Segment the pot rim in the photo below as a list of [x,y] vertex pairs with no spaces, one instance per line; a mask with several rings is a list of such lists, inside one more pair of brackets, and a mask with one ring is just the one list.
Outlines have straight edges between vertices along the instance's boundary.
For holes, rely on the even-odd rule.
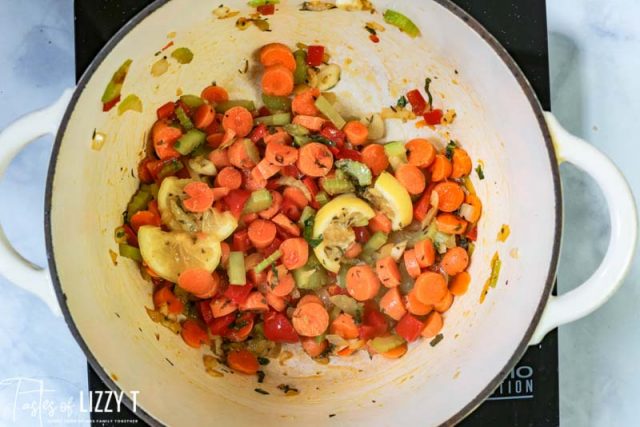
[[[507,362],[499,372],[471,401],[442,424],[448,426],[456,425],[481,404],[498,386],[522,357],[527,349],[554,286],[559,256],[562,231],[562,198],[558,163],[552,139],[545,120],[543,109],[530,83],[518,65],[496,38],[474,18],[450,0],[432,0],[464,22],[490,46],[512,73],[530,103],[543,136],[550,163],[554,187],[555,210],[554,241],[545,285],[533,317],[522,339]],[[80,95],[98,67],[124,37],[142,21],[171,0],[156,0],[143,9],[116,32],[95,57],[79,79],[71,99],[60,124],[53,146],[46,184],[44,222],[47,259],[53,285],[62,313],[72,335],[84,353],[90,365],[102,381],[112,390],[119,392],[123,391],[110,376],[95,357],[84,340],[77,327],[66,302],[66,296],[62,288],[56,267],[52,235],[51,211],[54,180],[59,150],[69,121]],[[137,406],[134,413],[149,425],[162,426],[161,422],[144,410],[141,406]],[[128,395],[124,392],[124,402],[128,409],[133,410],[133,403]]]

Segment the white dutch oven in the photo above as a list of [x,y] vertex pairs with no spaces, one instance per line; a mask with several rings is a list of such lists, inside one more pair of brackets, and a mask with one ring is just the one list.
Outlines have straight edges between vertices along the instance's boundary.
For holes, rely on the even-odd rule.
[[[298,1],[284,1],[270,20],[273,32],[237,31],[233,19],[217,20],[211,13],[216,3],[192,0],[158,0],[125,26],[106,46],[85,73],[74,92],[68,91],[54,105],[17,121],[0,135],[0,173],[22,146],[44,133],[57,133],[47,186],[45,223],[50,272],[39,270],[18,256],[0,232],[0,272],[10,280],[37,295],[62,313],[93,367],[113,389],[138,390],[138,414],[149,422],[173,425],[377,425],[419,425],[456,424],[490,394],[530,345],[538,342],[552,328],[586,315],[605,302],[619,286],[630,264],[636,240],[636,214],[631,192],[617,168],[592,146],[566,133],[551,115],[543,113],[526,79],[501,46],[475,21],[447,0],[414,2],[376,1],[377,9],[396,8],[411,17],[423,31],[415,40],[389,26],[378,45],[371,42],[363,28],[365,21],[380,21],[380,14],[334,10],[320,13],[298,11]],[[254,64],[245,76],[238,72],[259,46],[271,41],[321,43],[329,47],[333,60],[343,66],[343,79],[335,91],[350,115],[363,115],[394,103],[401,94],[433,76],[436,104],[456,109],[458,116],[450,131],[476,159],[484,160],[486,180],[473,180],[485,207],[471,269],[472,281],[469,293],[457,299],[446,317],[443,342],[433,348],[424,341],[413,345],[407,355],[398,361],[364,357],[338,360],[328,366],[319,365],[300,353],[282,365],[267,365],[266,396],[254,392],[256,378],[229,374],[217,379],[204,373],[200,352],[186,347],[179,337],[149,320],[143,307],[151,305],[150,289],[132,262],[123,258],[114,266],[108,251],[116,249],[112,231],[121,222],[121,212],[138,184],[132,173],[141,157],[146,132],[154,120],[156,106],[176,96],[176,89],[195,94],[214,79],[235,97],[258,99]],[[550,296],[555,276],[560,245],[562,217],[558,161],[569,161],[591,175],[602,186],[611,218],[611,238],[605,259],[591,278],[573,292],[557,297]],[[136,93],[143,101],[144,113],[101,113],[100,95],[115,69],[127,58],[134,59],[122,95]],[[167,34],[176,31],[175,46],[187,46],[196,54],[191,65],[171,64],[169,71],[158,79],[149,75],[155,52],[167,42]],[[504,262],[498,285],[480,305],[479,294],[489,273],[489,260],[497,250]],[[427,133],[436,141],[444,141],[439,134],[389,122],[387,139],[403,139]],[[89,141],[95,128],[108,136],[102,151],[91,150]],[[302,393],[287,398],[274,387],[282,382],[295,385]],[[495,241],[500,225],[509,223],[512,233],[505,244]],[[246,1],[230,0],[224,3],[248,15]]]

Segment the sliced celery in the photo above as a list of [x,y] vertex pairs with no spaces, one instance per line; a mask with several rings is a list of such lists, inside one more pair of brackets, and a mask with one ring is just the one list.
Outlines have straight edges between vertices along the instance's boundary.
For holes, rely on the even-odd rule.
[[129,94],[118,106],[118,115],[122,115],[129,110],[137,112],[142,112],[143,108],[142,102],[138,96],[134,94]]
[[291,111],[291,99],[287,97],[281,96],[273,96],[267,95],[263,93],[262,96],[262,100],[264,104],[271,112],[280,111]]
[[402,31],[406,33],[411,37],[414,38],[420,35],[420,31],[413,21],[403,14],[399,12],[389,9],[387,9],[384,13],[383,17],[385,22],[396,27]]
[[298,222],[302,227],[304,227],[307,220],[315,216],[316,212],[314,209],[309,206],[305,206],[305,207],[302,212]]
[[119,246],[119,255],[131,259],[138,262],[142,262],[142,258],[140,250],[137,248],[129,245],[125,243],[121,243]]
[[174,146],[175,150],[184,155],[188,155],[205,142],[206,138],[206,134],[199,130],[195,129],[191,129],[180,137]]
[[331,282],[326,272],[312,252],[310,252],[308,262],[302,267],[292,271],[296,284],[299,289],[308,289],[313,290],[318,289]]
[[370,343],[371,347],[378,353],[384,353],[400,346],[404,344],[405,340],[401,337],[397,335],[391,335],[383,337],[377,337],[373,339]]
[[361,316],[363,308],[363,304],[358,302],[353,298],[349,296],[345,295],[335,295],[330,297],[331,302],[338,307],[344,312],[354,317]]
[[389,162],[394,170],[403,164],[407,162],[406,149],[403,143],[399,141],[395,141],[384,145],[385,154],[388,156]]
[[111,79],[106,87],[101,99],[102,103],[105,104],[109,103],[115,100],[121,93],[122,86],[132,62],[132,59],[127,59],[116,71],[113,75]]
[[142,185],[133,196],[131,200],[127,206],[127,221],[130,221],[133,215],[139,211],[147,209],[147,205],[153,198],[148,186]]
[[173,175],[179,171],[184,168],[183,163],[175,159],[167,163],[163,166],[158,175],[160,179]]
[[229,285],[235,285],[244,286],[246,283],[246,273],[243,253],[238,251],[232,251],[229,255],[227,270],[227,274],[229,279]]
[[315,197],[316,201],[320,206],[324,206],[325,204],[329,202],[330,199],[328,194],[324,191],[321,191],[317,193]]
[[308,72],[307,56],[305,50],[299,49],[294,52],[294,56],[296,61],[296,68],[294,74],[294,81],[296,85],[304,84],[307,79],[307,70]]
[[281,258],[283,254],[280,250],[277,250],[274,252],[268,257],[263,260],[254,267],[254,272],[259,273],[263,271],[270,266],[276,261],[280,258]]
[[299,136],[307,136],[310,132],[308,129],[300,125],[296,124],[287,124],[285,125],[284,126],[284,130],[292,136],[294,137]]
[[256,213],[269,208],[272,203],[272,197],[270,192],[266,189],[259,189],[252,192],[244,207],[243,212],[244,214]]
[[175,111],[176,116],[182,127],[186,130],[194,129],[193,128],[194,126],[192,122],[182,107],[178,107]]
[[366,186],[371,185],[372,181],[372,174],[370,169],[364,164],[360,162],[348,159],[341,159],[336,162],[335,166],[342,171],[356,180],[357,180],[359,186]]
[[269,126],[283,126],[291,123],[291,113],[277,113],[269,116],[258,117],[253,121],[257,124],[261,123]]
[[363,248],[363,256],[369,256],[378,250],[386,243],[388,239],[388,235],[382,232],[378,231],[373,234],[365,244]]
[[352,192],[355,191],[355,187],[352,182],[348,179],[342,171],[338,170],[337,169],[336,174],[333,178],[324,177],[320,179],[320,185],[323,190],[330,195],[334,195]]
[[223,102],[216,105],[215,108],[216,112],[220,113],[224,113],[228,110],[234,107],[238,106],[243,107],[250,111],[252,111],[256,109],[253,101],[249,100],[232,100]]
[[345,126],[346,122],[342,117],[331,104],[324,96],[320,95],[316,100],[315,105],[321,113],[325,116],[339,129],[341,129]]
[[189,94],[188,94],[180,96],[180,100],[191,109],[194,109],[199,107],[204,104],[204,102],[202,98],[198,96]]

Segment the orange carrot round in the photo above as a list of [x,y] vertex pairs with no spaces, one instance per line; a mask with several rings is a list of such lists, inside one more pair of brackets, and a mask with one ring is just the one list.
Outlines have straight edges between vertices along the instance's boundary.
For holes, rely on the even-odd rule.
[[174,148],[175,142],[182,136],[182,132],[179,128],[171,126],[166,121],[157,121],[152,128],[152,140],[154,147],[156,153],[160,159],[176,158],[181,155]]
[[305,265],[308,259],[309,253],[309,246],[304,238],[290,238],[285,240],[284,240],[280,246],[280,250],[282,253],[282,262],[287,269],[292,270],[299,268]]
[[380,282],[378,278],[371,267],[367,265],[358,265],[350,268],[347,273],[346,280],[346,287],[349,294],[355,299],[359,301],[365,301],[371,299],[376,296],[380,288]]
[[469,263],[469,258],[468,254],[466,250],[460,247],[455,247],[448,250],[441,260],[441,265],[443,269],[449,276],[453,276],[460,273],[466,269]]
[[469,204],[472,208],[471,212],[465,216],[471,223],[476,223],[479,219],[481,215],[482,211],[482,203],[478,196],[474,194],[467,194],[465,199],[465,203]]
[[446,312],[451,306],[453,303],[454,298],[451,292],[447,292],[445,296],[442,300],[435,304],[434,305],[434,310],[440,313]]
[[397,359],[403,356],[407,352],[408,348],[408,347],[407,343],[403,343],[403,344],[388,351],[380,354],[382,355],[382,356],[388,359]]
[[358,121],[351,121],[346,124],[342,130],[346,135],[348,142],[355,146],[361,145],[365,144],[368,138],[368,129],[365,125]]
[[247,145],[253,145],[253,143],[248,140],[238,139],[232,145],[228,147],[228,152],[229,162],[234,166],[241,170],[250,169],[256,166],[256,162],[251,156],[249,152]]
[[242,174],[235,168],[231,166],[227,166],[220,170],[217,175],[215,181],[215,185],[219,187],[225,187],[231,190],[239,189],[242,184]]
[[240,106],[235,106],[226,111],[222,120],[222,125],[225,131],[234,131],[237,137],[242,138],[248,135],[251,131],[253,127],[253,117],[249,111],[245,108]]
[[269,310],[266,299],[264,295],[258,291],[252,291],[249,295],[245,301],[239,305],[239,311],[244,311],[265,312]]
[[197,108],[193,116],[193,122],[196,128],[201,129],[205,129],[212,124],[215,118],[215,113],[210,105],[204,104]]
[[264,73],[261,81],[263,92],[268,95],[273,96],[288,96],[293,92],[294,86],[294,79],[292,71],[283,65],[274,65],[267,68]]
[[414,247],[415,252],[418,263],[421,268],[426,268],[432,265],[435,261],[435,250],[431,240],[426,239],[416,243]]
[[455,296],[459,296],[463,295],[467,292],[471,279],[470,273],[464,271],[454,276],[449,285],[449,291]]
[[472,169],[472,163],[471,159],[466,151],[460,148],[456,148],[453,150],[452,161],[452,167],[451,178],[458,179],[464,176],[469,175]]
[[214,85],[206,87],[201,93],[201,97],[207,101],[212,104],[227,102],[229,98],[227,91],[223,88],[219,86]]
[[267,275],[267,281],[270,287],[270,292],[279,297],[284,297],[290,294],[294,290],[295,286],[295,282],[293,277],[284,265],[279,265],[276,267],[277,277],[274,273],[273,269],[270,269]]
[[230,164],[228,156],[227,149],[214,149],[209,155],[209,159],[219,170],[224,167],[232,165]]
[[359,256],[362,251],[362,247],[359,243],[354,241],[348,247],[344,252],[344,256],[349,259],[353,259]]
[[417,138],[418,139],[413,139],[406,143],[405,147],[408,151],[408,159],[409,163],[420,168],[425,168],[430,166],[433,162],[436,155],[436,151],[432,144],[428,140]]
[[277,230],[275,224],[269,220],[257,219],[251,223],[248,228],[248,237],[252,244],[257,248],[264,248],[270,245],[276,237]]
[[407,294],[406,299],[406,308],[411,314],[420,316],[425,315],[429,313],[433,310],[433,305],[424,304],[417,298],[415,288]]
[[271,43],[262,47],[259,55],[260,63],[265,67],[270,67],[276,65],[280,65],[285,67],[292,72],[296,70],[296,62],[291,50],[286,45],[279,43]]
[[301,339],[302,346],[304,350],[310,357],[314,358],[319,356],[324,353],[327,348],[328,344],[326,340],[324,340],[317,342],[315,337],[305,337]]
[[297,306],[298,307],[305,305],[305,304],[314,303],[322,305],[322,301],[317,295],[313,294],[309,294],[305,295],[298,301]]
[[186,319],[182,324],[181,335],[186,344],[194,348],[200,348],[201,344],[208,340],[208,336],[206,331],[200,327],[197,321],[190,319]]
[[318,110],[316,106],[315,107],[315,102],[320,93],[319,89],[315,88],[311,88],[300,93],[296,95],[293,99],[291,107],[292,107],[292,112],[297,115],[314,116],[318,115]]
[[285,310],[287,306],[287,303],[285,299],[274,294],[270,292],[267,292],[265,297],[268,305],[272,307],[275,311],[281,312]]
[[183,201],[184,207],[191,212],[201,213],[204,212],[211,207],[215,199],[214,193],[205,182],[191,182],[185,186],[183,190],[189,197]]
[[299,151],[299,156],[296,164],[299,170],[305,175],[313,177],[319,177],[324,176],[330,172],[333,166],[333,156],[330,150],[324,144],[314,142],[304,145]]
[[320,117],[305,115],[296,115],[292,121],[292,123],[302,126],[312,131],[320,131],[326,120]]
[[405,307],[400,293],[398,287],[393,288],[388,290],[385,294],[380,300],[380,307],[382,312],[393,319],[398,321],[405,315],[407,311]]
[[446,280],[441,274],[429,271],[424,273],[423,273],[418,276],[414,285],[415,295],[419,301],[424,304],[431,305],[438,303],[445,296],[448,291]]
[[226,297],[223,297],[211,300],[210,305],[211,310],[214,317],[215,318],[226,316],[228,314],[232,313],[238,309],[237,305]]
[[376,212],[375,216],[369,220],[368,226],[369,230],[373,233],[379,231],[386,234],[390,233],[392,229],[392,222],[384,213],[380,212]]
[[303,209],[309,204],[309,200],[307,199],[305,195],[300,188],[294,187],[286,187],[283,193],[284,199],[287,199],[294,203],[298,208]]
[[145,225],[151,225],[159,227],[161,224],[161,220],[159,216],[153,212],[147,210],[139,211],[132,216],[130,222],[131,226],[136,233],[139,228]]
[[270,163],[276,166],[281,167],[290,165],[295,163],[298,158],[298,151],[296,148],[279,143],[270,143],[266,145],[265,154],[265,159]]
[[417,195],[422,193],[426,186],[426,180],[424,175],[420,169],[416,166],[411,164],[403,164],[395,171],[395,176],[398,180],[407,190],[410,194]]
[[282,204],[283,198],[279,192],[271,190],[270,192],[272,199],[272,203],[270,207],[262,211],[258,214],[261,218],[266,219],[270,219],[277,214],[280,210]]
[[436,155],[434,160],[429,169],[431,173],[431,178],[432,182],[436,182],[443,181],[451,175],[452,169],[452,164],[446,156],[442,155]]
[[338,335],[344,339],[354,339],[359,336],[359,332],[354,320],[352,316],[346,313],[342,313],[334,319],[335,320],[331,323],[330,330],[331,334],[335,334]]
[[376,272],[378,277],[383,285],[388,288],[392,288],[396,287],[400,284],[401,280],[400,272],[398,266],[396,262],[391,256],[386,256],[388,257],[381,258],[376,261]]
[[403,260],[407,271],[411,277],[416,278],[420,275],[421,271],[417,258],[415,251],[415,249],[404,250],[406,251],[403,254]]
[[245,349],[231,350],[227,355],[227,365],[235,371],[246,374],[251,375],[256,374],[259,369],[259,364],[257,359],[255,355],[249,351]]
[[389,165],[388,158],[382,145],[376,144],[370,144],[363,149],[361,154],[362,156],[362,160],[371,170],[373,174],[377,176],[385,170],[386,170]]
[[455,182],[448,181],[446,182],[441,182],[436,185],[433,190],[438,194],[438,209],[444,212],[453,212],[459,209],[465,199],[465,194],[460,185]]
[[194,268],[192,269],[187,269],[180,274],[178,278],[178,285],[183,289],[197,296],[211,294],[215,294],[218,288],[219,284],[215,279],[211,273],[206,270],[198,268]]
[[437,215],[436,220],[436,225],[439,231],[444,233],[451,234],[463,234],[466,230],[468,222],[460,218],[453,214],[447,213]]
[[443,326],[443,319],[440,313],[433,311],[426,318],[424,324],[424,328],[421,334],[423,337],[428,338],[435,337],[439,333]]
[[298,305],[293,313],[292,319],[293,327],[300,336],[313,337],[323,334],[327,329],[329,325],[329,314],[322,304],[310,302],[303,305]]

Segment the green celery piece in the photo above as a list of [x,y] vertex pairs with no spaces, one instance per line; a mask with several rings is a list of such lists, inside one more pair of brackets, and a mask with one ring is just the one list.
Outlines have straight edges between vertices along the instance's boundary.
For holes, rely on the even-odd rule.
[[384,145],[385,154],[388,156],[389,162],[394,170],[403,164],[407,162],[406,149],[403,143],[399,141],[393,141],[395,142],[390,142]]
[[252,192],[243,209],[243,213],[247,214],[256,213],[268,209],[271,205],[273,200],[270,192],[266,189],[259,189]]
[[274,263],[280,258],[281,258],[283,254],[280,250],[277,250],[274,252],[268,257],[263,260],[259,263],[254,268],[255,273],[259,273],[263,271]]
[[254,111],[256,108],[254,102],[250,100],[231,100],[217,104],[216,104],[215,108],[216,112],[220,113],[224,113],[228,110],[234,107],[238,106],[243,107],[250,111]]
[[206,139],[206,134],[199,130],[195,129],[191,129],[180,137],[174,146],[175,150],[184,155],[188,155],[204,143]]
[[127,206],[127,222],[131,221],[132,216],[139,211],[147,209],[148,203],[154,198],[149,190],[148,186],[142,185],[136,192]]
[[282,111],[291,111],[291,99],[287,97],[281,96],[272,96],[262,93],[262,100],[264,104],[271,112]]
[[244,286],[246,283],[246,271],[245,267],[244,256],[242,252],[236,251],[232,251],[229,255],[228,263],[227,268],[227,273],[229,280],[229,284],[232,285]]
[[254,120],[255,123],[258,124],[262,123],[268,126],[283,126],[291,123],[291,113],[276,113],[276,114],[268,116],[259,117]]
[[308,68],[306,51],[301,49],[294,51],[294,55],[296,62],[296,68],[294,74],[294,81],[296,85],[304,84],[307,80],[307,76]]
[[193,122],[190,119],[182,107],[179,106],[175,111],[176,115],[176,116],[182,127],[186,130],[190,130],[194,128]]
[[183,163],[178,160],[175,159],[170,162],[165,164],[160,171],[158,177],[162,179],[168,176],[172,176],[173,175],[179,171],[184,168],[184,167]]
[[342,170],[343,172],[357,180],[359,186],[366,186],[371,185],[372,181],[372,174],[370,169],[364,164],[360,162],[354,160],[348,159],[341,159],[336,162],[335,165],[338,169]]
[[374,350],[378,353],[384,353],[400,346],[404,344],[405,340],[401,337],[397,335],[391,335],[383,337],[377,337],[372,340],[370,344]]
[[335,109],[327,99],[321,94],[315,101],[315,105],[321,113],[329,119],[338,129],[342,129],[346,125],[346,121],[342,117]]
[[394,10],[387,9],[383,16],[385,22],[396,27],[402,31],[408,34],[410,37],[415,38],[421,34],[419,29],[412,20],[403,14]]
[[[352,192],[356,190],[352,182],[346,178],[335,176],[337,177],[331,178],[323,177],[320,181],[320,186],[327,194],[332,195],[342,194]],[[317,194],[316,199],[317,201]]]
[[194,109],[199,107],[204,104],[204,102],[202,98],[198,96],[190,94],[180,96],[180,100],[191,109]]
[[317,203],[321,206],[323,206],[330,201],[329,195],[324,191],[321,191],[317,193],[315,197]]
[[138,262],[142,262],[142,258],[140,250],[137,248],[129,245],[125,243],[121,243],[119,246],[119,255],[131,259]]
[[388,239],[388,235],[382,232],[378,231],[373,234],[365,244],[362,252],[364,256],[370,256],[376,251],[380,249],[386,243]]

